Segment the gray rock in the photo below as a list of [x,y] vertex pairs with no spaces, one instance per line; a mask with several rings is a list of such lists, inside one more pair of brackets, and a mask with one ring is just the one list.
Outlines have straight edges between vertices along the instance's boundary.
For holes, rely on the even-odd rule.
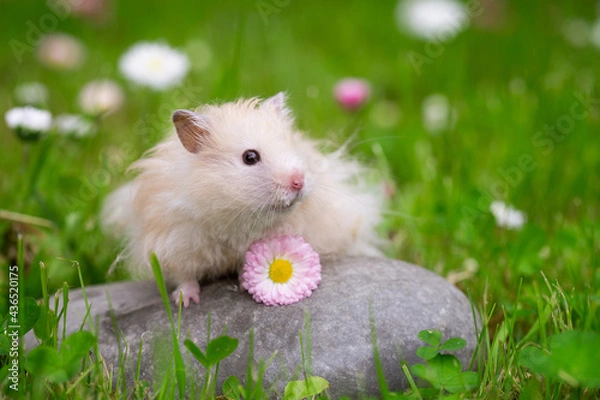
[[[331,385],[330,393],[334,398],[345,394],[354,397],[361,393],[378,394],[370,324],[371,309],[385,375],[391,391],[405,388],[407,383],[400,367],[402,359],[411,364],[424,362],[414,354],[423,343],[416,336],[421,329],[436,329],[442,331],[444,339],[460,336],[467,341],[467,347],[457,354],[464,366],[468,365],[476,345],[475,325],[470,304],[464,294],[442,278],[427,270],[404,262],[375,258],[341,258],[323,261],[322,282],[312,296],[291,306],[269,307],[255,303],[248,293],[238,291],[236,280],[229,279],[202,286],[201,302],[182,311],[181,322],[182,339],[189,338],[204,350],[207,339],[207,314],[211,319],[211,337],[220,336],[225,328],[228,335],[239,339],[239,348],[220,365],[218,389],[226,376],[235,375],[244,383],[247,371],[250,330],[254,329],[254,360],[266,360],[276,353],[265,373],[265,382],[281,392],[288,381],[301,376],[302,361],[299,334],[305,327],[305,311],[310,317],[312,348],[312,373],[327,379]],[[143,337],[141,378],[150,381],[159,376],[168,363],[157,360],[157,354],[169,354],[169,346],[172,342],[168,317],[154,281],[140,281],[87,287],[86,291],[99,338],[100,350],[108,365],[119,365],[118,336],[122,352],[128,356],[126,365],[135,366],[140,340]],[[70,293],[67,324],[67,331],[77,331],[86,312],[82,291],[75,290]],[[182,348],[190,381],[203,382],[203,370],[186,349]],[[177,317],[177,307],[171,303],[173,314]],[[126,375],[131,379],[133,369],[129,368]],[[112,318],[107,293],[112,305]]]

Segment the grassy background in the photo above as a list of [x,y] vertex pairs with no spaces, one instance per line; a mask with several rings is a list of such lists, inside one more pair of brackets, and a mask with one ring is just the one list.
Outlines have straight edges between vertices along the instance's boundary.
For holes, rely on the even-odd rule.
[[[480,306],[497,304],[489,322],[492,333],[509,312],[514,323],[510,334],[519,341],[538,324],[539,305],[548,295],[542,275],[561,286],[568,299],[572,326],[600,332],[600,272],[597,255],[600,249],[600,113],[598,104],[550,149],[537,146],[534,137],[547,124],[555,124],[575,103],[574,93],[598,93],[600,51],[592,46],[574,47],[565,39],[561,28],[570,18],[582,18],[590,22],[598,18],[598,2],[496,1],[484,2],[484,17],[502,18],[498,26],[490,29],[476,23],[442,47],[442,52],[418,72],[406,60],[411,52],[426,55],[426,43],[403,35],[394,24],[395,2],[291,1],[264,20],[254,1],[186,2],[149,0],[145,2],[113,2],[107,19],[100,23],[72,17],[59,21],[55,30],[72,34],[83,41],[88,51],[84,66],[75,72],[58,72],[42,66],[31,51],[18,63],[8,43],[14,39],[26,44],[29,29],[50,11],[43,2],[5,1],[0,4],[0,31],[5,45],[0,47],[0,112],[15,106],[13,90],[20,82],[41,81],[51,90],[48,108],[53,114],[78,111],[77,93],[89,80],[105,77],[117,80],[126,88],[125,107],[102,120],[98,136],[80,142],[52,136],[30,148],[28,168],[22,165],[23,146],[2,122],[0,126],[0,208],[49,219],[56,228],[36,228],[0,219],[0,260],[4,266],[16,263],[15,232],[25,231],[26,293],[40,298],[39,260],[47,265],[50,291],[60,288],[63,282],[78,286],[77,271],[68,259],[80,262],[86,285],[126,278],[122,271],[106,275],[118,248],[100,232],[97,216],[103,197],[125,179],[124,169],[156,141],[169,126],[170,113],[177,108],[191,108],[203,102],[249,96],[268,96],[286,89],[300,127],[314,137],[336,137],[340,141],[357,130],[354,154],[375,166],[387,165],[397,191],[391,200],[382,232],[391,239],[388,255],[422,265],[444,275],[475,265],[479,267],[457,284]],[[131,44],[143,40],[162,40],[189,53],[193,65],[184,87],[161,93],[131,86],[117,71],[118,58]],[[373,85],[371,102],[355,116],[339,109],[331,94],[334,83],[347,75],[363,77]],[[446,131],[432,136],[423,127],[422,100],[435,92],[446,95],[456,113],[456,122]],[[508,201],[527,214],[527,223],[520,232],[498,228],[487,208],[493,199]],[[502,173],[515,170],[522,155],[530,155],[536,169],[519,173],[517,181],[508,184]],[[393,126],[378,123],[377,112],[385,101],[401,116]],[[33,186],[28,186],[35,161],[46,151],[45,162]],[[204,42],[210,49],[210,63],[202,68],[205,58],[199,50]],[[373,144],[382,146],[385,163],[374,155]],[[499,196],[488,194],[499,185],[505,188]]]

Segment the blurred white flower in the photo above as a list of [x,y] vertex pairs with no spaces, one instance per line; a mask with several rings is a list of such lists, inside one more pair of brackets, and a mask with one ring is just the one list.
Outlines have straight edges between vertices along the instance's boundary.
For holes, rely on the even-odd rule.
[[37,140],[50,129],[52,122],[52,117],[49,111],[36,108],[29,106],[24,107],[19,107],[8,110],[5,115],[5,120],[9,128],[13,129],[22,140]]
[[589,40],[593,46],[594,45],[599,51],[600,49],[600,18],[595,21],[590,30],[589,36]]
[[508,205],[501,201],[493,201],[490,206],[490,210],[496,220],[497,225],[504,228],[508,229],[517,230],[521,229],[524,224],[526,220],[526,216],[523,212],[512,207]]
[[25,107],[19,107],[8,110],[5,115],[5,119],[8,126],[12,129],[22,128],[31,130],[44,132],[50,129],[52,120],[51,112],[44,110],[29,106]]
[[82,110],[87,113],[93,115],[110,113],[115,111],[120,108],[123,103],[124,99],[123,89],[115,82],[110,80],[94,80],[85,85],[80,92],[79,97],[79,104]]
[[126,78],[137,84],[150,87],[155,90],[165,90],[179,84],[187,74],[190,68],[190,64],[187,55],[172,48],[165,44],[148,42],[141,42],[131,47],[119,60],[119,66],[120,70]]
[[95,135],[97,131],[97,128],[95,124],[87,118],[81,115],[73,114],[60,114],[54,118],[53,126],[57,133],[78,138],[86,137]]
[[438,133],[448,128],[450,123],[451,113],[450,104],[446,96],[439,94],[434,94],[424,98],[422,106],[422,114],[424,126],[426,130],[433,134]]
[[15,96],[18,102],[23,104],[34,105],[40,105],[45,104],[48,100],[49,95],[48,90],[44,84],[37,82],[30,82],[18,85],[15,89]]
[[49,67],[61,70],[72,70],[78,68],[83,62],[85,54],[85,49],[82,43],[77,39],[71,35],[60,33],[55,33],[44,36],[41,40],[37,52],[38,59],[44,64]]
[[580,48],[585,47],[588,43],[588,38],[590,31],[590,27],[588,21],[581,19],[570,19],[565,21],[562,25],[561,29],[563,34],[565,38],[572,46]]
[[414,36],[427,40],[432,40],[445,41],[454,37],[468,25],[469,19],[465,6],[461,3],[455,0],[401,0],[397,5],[395,12],[396,21],[398,28]]

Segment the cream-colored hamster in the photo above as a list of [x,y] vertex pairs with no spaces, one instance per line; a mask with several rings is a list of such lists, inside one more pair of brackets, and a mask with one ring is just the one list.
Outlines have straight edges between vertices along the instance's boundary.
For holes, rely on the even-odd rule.
[[123,235],[126,241],[125,255],[134,272],[150,275],[149,255],[153,251],[160,261],[166,281],[177,287],[172,296],[177,302],[181,291],[183,305],[187,307],[191,300],[199,303],[200,287],[198,281],[234,272],[242,267],[245,253],[254,241],[275,234],[300,234],[319,254],[379,255],[379,241],[375,228],[380,219],[381,199],[379,191],[363,183],[363,169],[357,162],[346,159],[341,151],[323,155],[318,148],[319,144],[306,138],[294,126],[294,122],[283,92],[263,101],[252,99],[199,107],[196,111],[178,110],[173,114],[174,132],[130,167],[139,173],[134,179],[109,195],[102,211],[104,227]]

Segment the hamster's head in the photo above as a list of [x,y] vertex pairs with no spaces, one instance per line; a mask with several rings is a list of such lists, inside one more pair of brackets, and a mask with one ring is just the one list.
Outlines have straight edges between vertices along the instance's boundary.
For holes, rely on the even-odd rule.
[[210,201],[212,209],[229,210],[233,212],[247,212],[254,217],[261,213],[273,213],[290,211],[310,193],[312,180],[308,167],[307,142],[294,133],[293,120],[284,94],[280,93],[263,101],[255,99],[246,100],[214,106],[205,106],[196,111],[179,110],[174,113],[173,120],[179,139],[185,150],[183,156],[188,167],[186,179],[193,197],[202,202]]

